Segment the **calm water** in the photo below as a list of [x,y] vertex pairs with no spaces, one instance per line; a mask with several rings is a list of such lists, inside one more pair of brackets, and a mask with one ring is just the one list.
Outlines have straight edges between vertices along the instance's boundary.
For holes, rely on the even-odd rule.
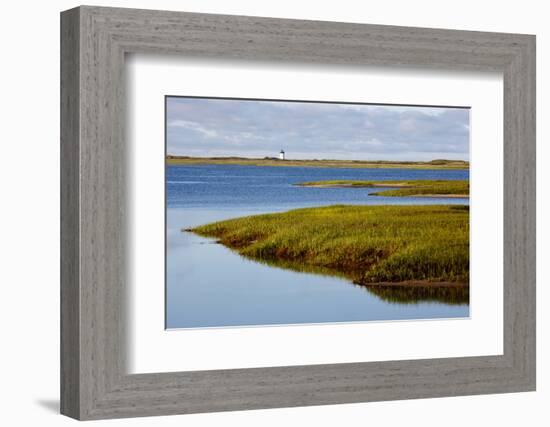
[[225,247],[181,229],[220,220],[261,213],[283,211],[302,207],[340,204],[468,204],[468,199],[394,198],[367,196],[371,189],[297,187],[292,184],[305,181],[340,179],[384,180],[419,179],[468,179],[468,170],[353,169],[239,166],[235,165],[204,165],[200,166],[170,166],[167,170],[167,251],[166,322],[168,328],[176,328],[310,323],[467,317],[470,311],[467,304],[460,305],[429,301],[395,302],[395,298],[376,295],[364,287],[356,286],[343,279],[276,268],[245,259]]

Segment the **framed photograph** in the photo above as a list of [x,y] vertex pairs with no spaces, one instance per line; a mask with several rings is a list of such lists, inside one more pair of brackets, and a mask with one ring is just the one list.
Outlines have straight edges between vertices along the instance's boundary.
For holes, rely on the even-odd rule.
[[535,390],[535,36],[82,6],[61,14],[61,216],[61,413],[77,419],[99,419],[525,391]]

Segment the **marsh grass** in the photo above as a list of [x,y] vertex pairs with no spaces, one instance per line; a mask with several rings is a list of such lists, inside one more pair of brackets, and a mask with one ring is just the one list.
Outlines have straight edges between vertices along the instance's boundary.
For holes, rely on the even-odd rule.
[[362,286],[376,283],[416,281],[431,284],[446,282],[465,285],[469,280],[469,207],[458,205],[410,206],[361,206],[335,205],[326,207],[300,209],[279,213],[250,216],[212,223],[187,230],[203,236],[216,238],[222,244],[233,249],[243,256],[254,260],[298,271],[317,272],[344,277]]
[[372,193],[369,195],[378,196],[376,195],[393,197],[408,196],[420,196],[424,195],[437,196],[463,196],[468,197],[469,193],[469,180],[399,180],[377,181],[347,180],[326,180],[324,181],[317,181],[305,182],[296,184],[297,186],[312,187],[324,187],[328,188],[333,187],[355,187],[359,188],[364,187],[368,188],[379,187],[389,187],[390,189]]

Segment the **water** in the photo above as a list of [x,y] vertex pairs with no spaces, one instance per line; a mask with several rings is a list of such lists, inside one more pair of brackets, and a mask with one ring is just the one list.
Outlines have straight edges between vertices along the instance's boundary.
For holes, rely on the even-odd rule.
[[229,249],[208,239],[180,230],[215,221],[262,213],[283,211],[303,207],[344,204],[468,204],[468,199],[395,198],[367,195],[381,189],[296,187],[292,184],[307,181],[342,179],[379,180],[432,179],[468,179],[468,170],[354,169],[283,167],[264,167],[229,165],[198,165],[194,166],[168,166],[167,171],[167,246],[166,327],[173,328],[259,325],[442,318],[466,317],[470,314],[468,304],[449,304],[444,301],[420,300],[397,302],[395,298],[388,298],[340,278],[293,271],[269,266],[245,259]]

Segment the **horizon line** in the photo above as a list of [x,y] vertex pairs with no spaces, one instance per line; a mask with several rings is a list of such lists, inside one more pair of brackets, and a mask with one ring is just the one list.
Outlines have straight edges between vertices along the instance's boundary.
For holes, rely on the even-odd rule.
[[392,163],[408,162],[429,163],[435,161],[458,162],[470,163],[470,160],[456,159],[436,158],[429,160],[402,160],[374,159],[341,159],[319,158],[297,159],[287,158],[282,160],[275,156],[251,157],[233,155],[221,156],[196,156],[172,154],[166,154],[165,158],[178,158],[201,159],[233,159],[256,160],[264,160],[268,159],[284,161],[324,161],[357,162],[394,162]]

